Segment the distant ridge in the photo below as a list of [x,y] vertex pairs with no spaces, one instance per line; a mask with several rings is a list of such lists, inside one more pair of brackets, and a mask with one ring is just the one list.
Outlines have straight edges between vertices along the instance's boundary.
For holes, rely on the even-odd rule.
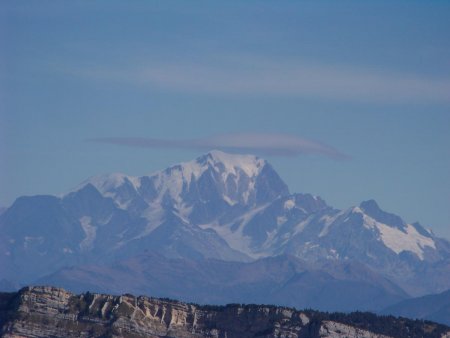
[[380,313],[389,314],[411,318],[430,320],[445,324],[450,326],[450,289],[442,293],[404,300],[394,305],[389,307]]

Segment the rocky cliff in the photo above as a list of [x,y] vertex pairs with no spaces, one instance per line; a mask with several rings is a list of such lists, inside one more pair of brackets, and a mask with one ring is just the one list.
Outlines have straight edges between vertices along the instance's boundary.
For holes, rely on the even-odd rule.
[[128,295],[116,296],[88,293],[76,295],[59,288],[49,287],[26,287],[16,293],[0,293],[0,321],[2,337],[184,337],[188,338],[211,337],[223,338],[268,337],[409,337],[450,337],[450,328],[430,322],[414,321],[389,317],[379,317],[369,313],[343,314],[328,314],[310,310],[300,311],[290,308],[260,305],[201,306],[169,300]]

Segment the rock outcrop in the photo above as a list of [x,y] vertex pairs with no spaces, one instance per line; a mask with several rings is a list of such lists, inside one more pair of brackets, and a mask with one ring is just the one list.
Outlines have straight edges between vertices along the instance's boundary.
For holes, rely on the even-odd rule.
[[322,313],[310,310],[300,311],[290,308],[260,305],[243,305],[235,304],[224,306],[203,306],[170,300],[128,295],[116,296],[88,293],[76,295],[59,288],[49,287],[26,287],[16,293],[0,293],[0,321],[2,337],[168,337],[191,338],[208,337],[229,338],[264,337],[334,337],[365,337],[369,338],[400,337],[442,337],[450,332],[448,327],[430,322],[413,321],[391,317],[381,318],[369,313],[365,318],[361,312],[353,324],[351,315]]

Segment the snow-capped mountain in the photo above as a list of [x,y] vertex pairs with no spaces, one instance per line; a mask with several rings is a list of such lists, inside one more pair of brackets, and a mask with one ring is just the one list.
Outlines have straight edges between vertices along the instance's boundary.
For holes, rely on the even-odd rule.
[[82,183],[80,187],[92,184],[103,196],[112,198],[117,207],[125,210],[136,211],[151,210],[163,208],[171,208],[181,217],[196,223],[203,223],[230,213],[234,214],[270,202],[275,199],[289,194],[288,188],[269,164],[265,160],[249,155],[233,155],[218,151],[212,151],[194,160],[169,167],[165,170],[147,176],[133,177],[118,173],[94,177]]
[[398,216],[382,211],[375,201],[367,201],[345,210],[338,210],[329,206],[319,197],[308,194],[290,194],[286,185],[267,161],[251,155],[232,155],[215,150],[192,161],[175,165],[162,171],[141,177],[113,174],[90,178],[62,197],[48,196],[22,197],[0,215],[0,263],[2,267],[0,279],[28,282],[63,267],[93,262],[104,263],[127,258],[148,250],[157,251],[167,257],[196,259],[207,258],[243,262],[283,254],[292,255],[324,268],[335,262],[355,261],[401,285],[407,292],[416,295],[450,289],[450,245],[448,241],[438,238],[418,224],[407,224]]

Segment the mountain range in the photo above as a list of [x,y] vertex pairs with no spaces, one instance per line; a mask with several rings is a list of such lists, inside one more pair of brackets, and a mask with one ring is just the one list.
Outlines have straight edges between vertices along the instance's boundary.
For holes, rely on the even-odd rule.
[[400,217],[382,210],[374,200],[363,201],[360,205],[341,210],[331,207],[320,197],[309,194],[292,193],[267,160],[250,155],[229,154],[219,151],[212,151],[195,159],[146,176],[134,177],[117,173],[90,178],[71,191],[60,196],[45,195],[20,197],[0,215],[0,285],[22,285],[32,283],[50,283],[77,291],[92,289],[103,292],[132,292],[174,297],[189,301],[220,303],[269,300],[276,304],[301,307],[309,306],[326,310],[380,309],[410,297],[442,292],[450,289],[450,241],[438,237],[418,223],[409,224]]

